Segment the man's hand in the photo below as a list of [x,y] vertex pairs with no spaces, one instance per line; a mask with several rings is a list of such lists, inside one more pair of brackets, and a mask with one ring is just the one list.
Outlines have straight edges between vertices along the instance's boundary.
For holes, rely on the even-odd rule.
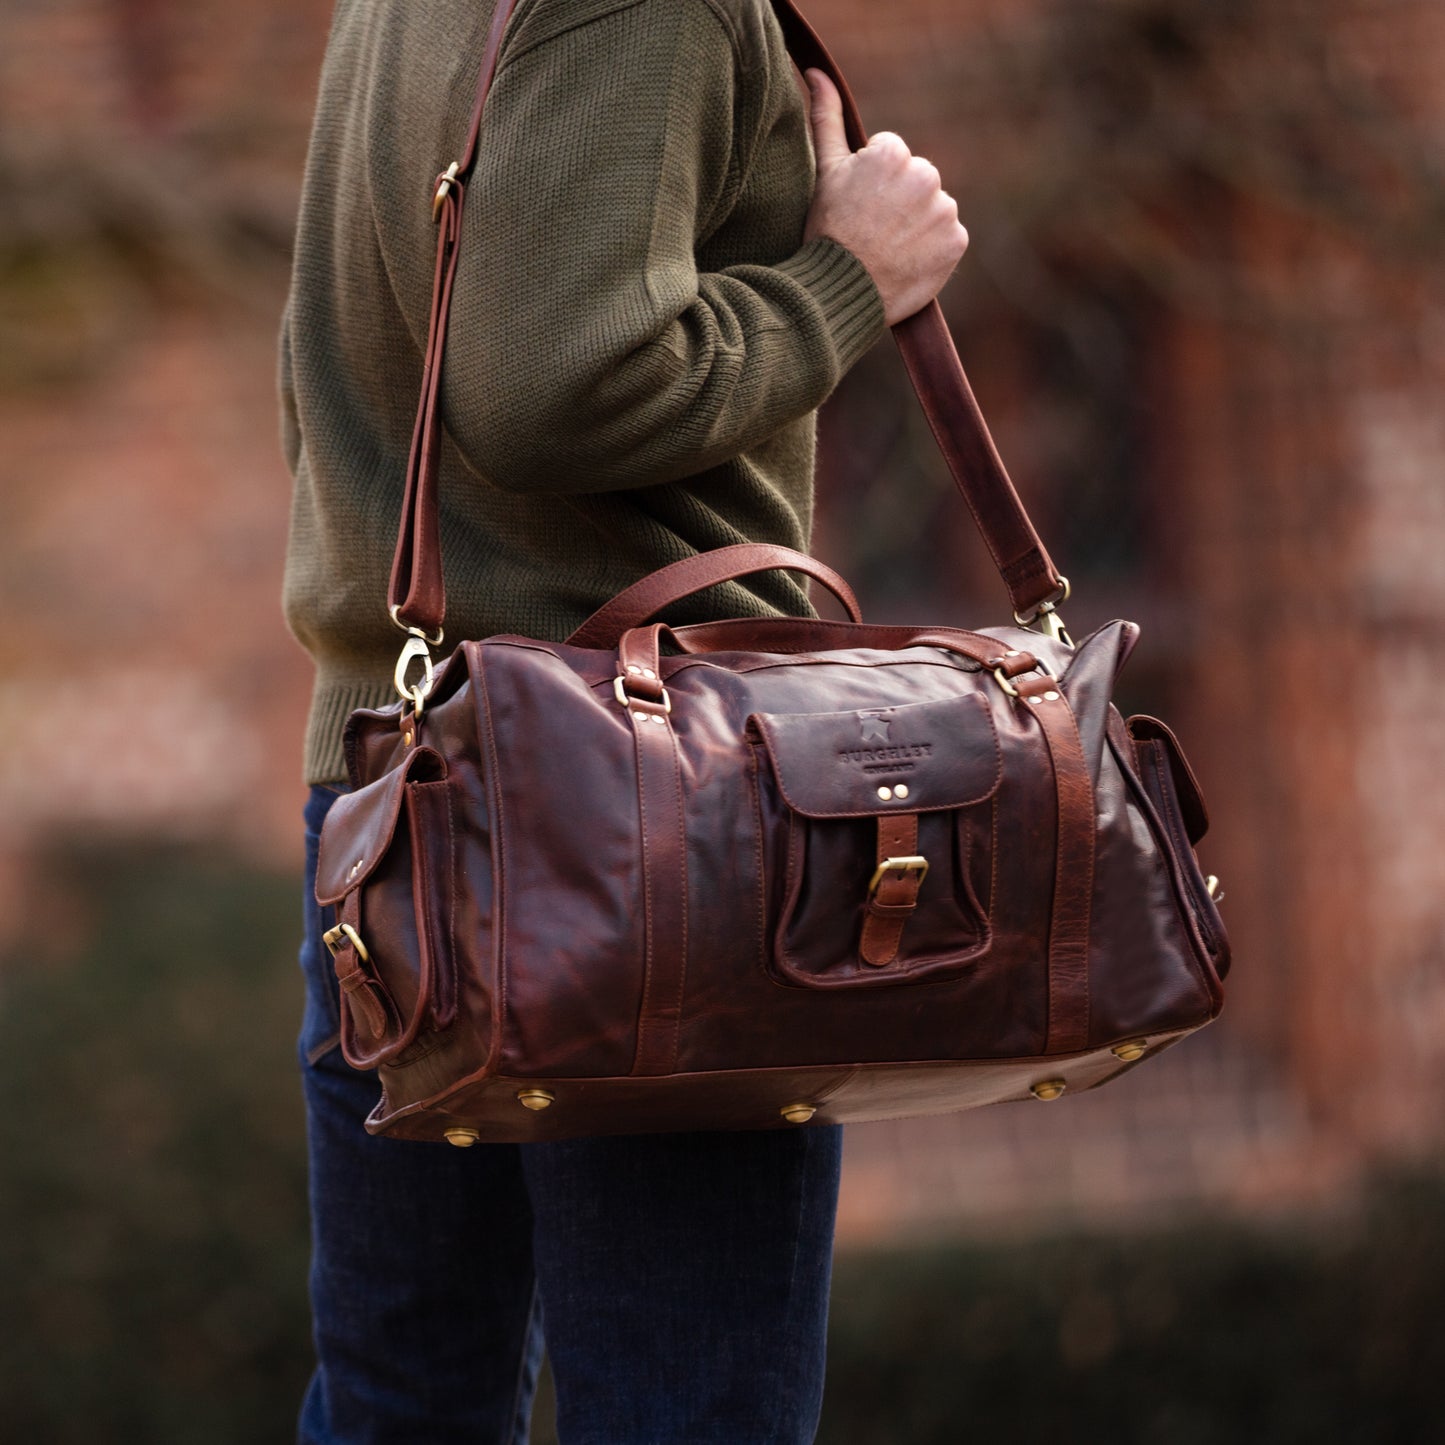
[[879,291],[889,326],[921,310],[940,290],[966,251],[969,235],[958,219],[957,203],[942,189],[939,173],[931,163],[913,155],[899,136],[885,131],[871,136],[865,148],[853,153],[845,136],[841,96],[824,72],[812,68],[805,73],[811,93],[811,117],[817,168],[816,189],[805,227],[805,240],[826,235],[851,251],[869,271]]

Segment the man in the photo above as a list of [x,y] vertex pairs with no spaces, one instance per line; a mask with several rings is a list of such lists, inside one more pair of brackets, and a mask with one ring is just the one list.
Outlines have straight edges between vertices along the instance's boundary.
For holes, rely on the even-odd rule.
[[[442,522],[451,640],[505,632],[560,639],[621,587],[681,556],[746,540],[806,548],[812,517],[813,411],[880,332],[933,298],[968,243],[936,171],[889,134],[850,154],[835,89],[812,71],[805,101],[768,0],[521,0],[506,32],[469,189],[443,386]],[[308,884],[307,1009],[301,1038],[311,1152],[317,1371],[301,1411],[305,1443],[524,1441],[545,1319],[566,1445],[755,1445],[812,1440],[818,1415],[840,1136],[834,1128],[736,1135],[676,1135],[454,1150],[367,1137],[360,1122],[376,1095],[374,1078],[348,1069],[336,1048],[337,1001]],[[383,606],[426,335],[432,278],[431,181],[461,147],[492,6],[339,0],[320,87],[281,349],[284,442],[296,483],[286,589],[287,620],[318,666],[307,744],[309,873],[322,817],[344,780],[340,728],[351,709],[387,702],[398,641]],[[779,572],[702,593],[668,620],[809,610],[795,582]]]

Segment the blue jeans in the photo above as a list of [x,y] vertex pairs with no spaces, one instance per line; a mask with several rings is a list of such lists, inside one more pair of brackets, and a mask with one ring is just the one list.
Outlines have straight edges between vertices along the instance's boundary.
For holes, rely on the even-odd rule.
[[842,1131],[833,1127],[737,1134],[677,1134],[458,1149],[368,1136],[361,1122],[379,1093],[374,1074],[351,1070],[336,1047],[338,994],[321,934],[332,920],[313,900],[317,836],[336,789],[317,787],[308,799],[304,1018],[300,1042],[310,1146],[313,1249],[311,1287],[318,1365],[301,1408],[301,1445],[523,1445],[546,1331],[563,1445],[796,1445],[813,1440],[822,1396],[826,1315]]

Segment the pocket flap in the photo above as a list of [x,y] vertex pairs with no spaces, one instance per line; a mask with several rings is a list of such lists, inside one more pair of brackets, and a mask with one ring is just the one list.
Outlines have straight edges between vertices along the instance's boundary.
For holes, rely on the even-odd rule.
[[392,844],[407,782],[417,779],[431,781],[446,777],[446,762],[436,750],[425,746],[412,749],[401,765],[364,787],[338,797],[325,817],[320,838],[315,894],[321,906],[333,905],[366,880]]
[[813,818],[872,817],[902,807],[911,813],[956,808],[980,802],[992,795],[1001,779],[1002,757],[997,735],[984,698],[971,693],[948,699],[855,711],[812,714],[753,714],[748,721],[767,749],[780,791],[792,811]]
[[1146,715],[1134,715],[1127,720],[1127,730],[1136,744],[1159,743],[1167,760],[1189,842],[1196,845],[1207,833],[1209,820],[1201,789],[1177,739],[1169,727],[1157,719]]

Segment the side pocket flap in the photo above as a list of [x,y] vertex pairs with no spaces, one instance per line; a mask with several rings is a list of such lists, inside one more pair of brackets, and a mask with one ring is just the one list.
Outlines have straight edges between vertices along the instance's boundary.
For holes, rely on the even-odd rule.
[[1129,718],[1126,725],[1131,738],[1137,743],[1159,742],[1166,758],[1189,843],[1196,844],[1205,836],[1209,825],[1208,814],[1199,785],[1176,737],[1167,725],[1150,716],[1137,715]]
[[396,830],[406,783],[413,780],[435,781],[446,777],[446,762],[436,750],[422,746],[409,752],[402,764],[366,786],[338,797],[326,816],[321,832],[315,893],[318,902],[324,906],[335,904],[369,877],[390,846]]
[[942,700],[844,712],[811,714],[752,714],[748,723],[767,748],[780,791],[792,811],[813,818],[869,817],[898,809],[902,803],[909,813],[958,808],[982,802],[996,791],[1002,775],[1002,754],[993,721],[983,697],[970,693]]

